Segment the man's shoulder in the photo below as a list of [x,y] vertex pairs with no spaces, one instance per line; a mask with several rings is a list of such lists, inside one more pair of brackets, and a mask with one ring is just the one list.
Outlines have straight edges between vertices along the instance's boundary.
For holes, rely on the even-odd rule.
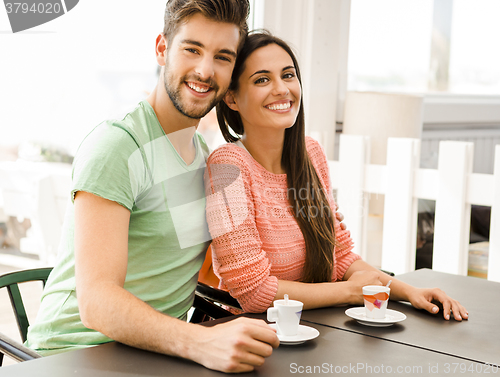
[[160,126],[154,111],[146,100],[139,103],[133,110],[128,113],[120,120],[108,120],[106,123],[111,126],[121,129],[131,136],[138,145],[144,145],[162,136],[163,132]]
[[95,127],[82,141],[78,150],[89,149],[95,150],[102,148],[109,152],[118,148],[122,151],[133,151],[140,147],[145,145],[159,136],[154,134],[156,117],[147,107],[142,100],[135,108],[120,119],[117,118],[104,121]]

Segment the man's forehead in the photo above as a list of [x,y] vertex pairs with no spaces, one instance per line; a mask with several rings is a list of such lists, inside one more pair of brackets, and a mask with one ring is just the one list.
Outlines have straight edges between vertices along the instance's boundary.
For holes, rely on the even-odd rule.
[[185,22],[180,25],[174,37],[175,43],[195,42],[204,46],[216,43],[222,46],[221,48],[234,50],[236,52],[239,41],[240,35],[238,26],[232,23],[220,22],[207,18],[201,14],[198,13],[186,19]]

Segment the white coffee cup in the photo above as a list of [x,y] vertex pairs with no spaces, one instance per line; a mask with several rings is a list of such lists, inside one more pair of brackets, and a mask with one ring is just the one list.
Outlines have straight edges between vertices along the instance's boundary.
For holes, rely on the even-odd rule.
[[272,307],[268,308],[267,313],[267,318],[269,322],[276,322],[278,335],[293,336],[297,335],[303,306],[302,302],[295,300],[275,300]]
[[366,317],[372,319],[381,319],[385,318],[386,314],[387,306],[389,299],[390,291],[390,287],[384,286],[370,285],[372,286],[366,286],[362,288],[364,301],[365,311]]

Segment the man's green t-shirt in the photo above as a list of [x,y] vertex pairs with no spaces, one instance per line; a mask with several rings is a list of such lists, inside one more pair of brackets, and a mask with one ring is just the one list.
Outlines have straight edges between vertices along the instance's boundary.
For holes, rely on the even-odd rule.
[[[73,164],[72,200],[76,191],[85,191],[118,203],[130,211],[130,219],[128,243],[128,264],[124,288],[159,311],[174,317],[184,319],[193,302],[198,275],[210,237],[205,219],[205,197],[203,175],[209,150],[201,136],[197,132],[193,139],[196,150],[196,158],[188,166],[174,148],[165,134],[150,103],[143,101],[121,121],[107,121],[96,127],[84,140],[80,146]],[[74,209],[72,201],[68,206],[57,261],[44,290],[41,306],[35,323],[29,328],[27,345],[44,355],[85,347],[111,341],[108,337],[83,325],[79,315],[75,281],[74,228]]]

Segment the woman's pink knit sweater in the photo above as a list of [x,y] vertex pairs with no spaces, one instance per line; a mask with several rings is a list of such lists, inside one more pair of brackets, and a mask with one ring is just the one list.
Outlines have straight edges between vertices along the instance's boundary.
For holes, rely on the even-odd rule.
[[[245,312],[262,312],[272,305],[278,287],[278,280],[301,281],[305,260],[305,242],[301,231],[290,208],[289,195],[311,195],[307,189],[298,192],[288,191],[286,174],[273,174],[264,168],[241,146],[233,144],[225,144],[214,151],[209,157],[206,177],[207,199],[207,220],[213,240],[212,244],[214,273],[221,279],[220,288],[229,290],[230,294],[237,299]],[[343,230],[335,217],[335,228],[336,238],[340,246],[335,247],[335,260],[332,281],[341,280],[349,266],[360,257],[351,251],[353,246],[349,231]],[[331,192],[327,160],[321,145],[311,138],[307,137],[306,142],[307,151],[325,190],[332,210],[337,208]],[[321,216],[321,209],[309,209],[311,216]],[[299,210],[308,211],[307,207]]]

